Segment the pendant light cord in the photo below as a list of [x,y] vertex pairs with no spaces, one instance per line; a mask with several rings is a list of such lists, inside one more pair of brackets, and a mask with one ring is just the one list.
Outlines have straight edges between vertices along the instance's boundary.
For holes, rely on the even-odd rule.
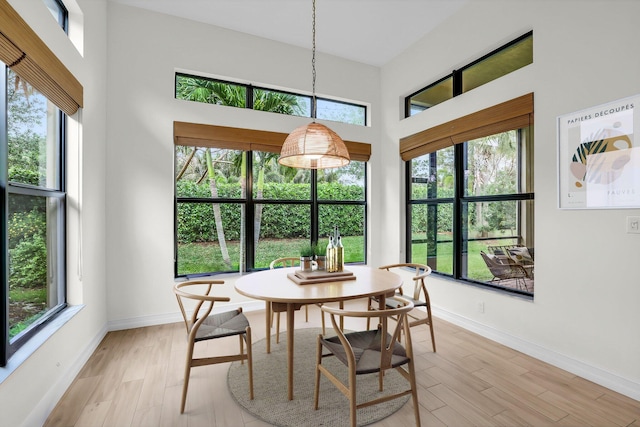
[[316,70],[315,65],[316,43],[316,1],[314,0],[312,2],[312,91],[313,111],[312,118],[314,123],[317,115],[316,88]]

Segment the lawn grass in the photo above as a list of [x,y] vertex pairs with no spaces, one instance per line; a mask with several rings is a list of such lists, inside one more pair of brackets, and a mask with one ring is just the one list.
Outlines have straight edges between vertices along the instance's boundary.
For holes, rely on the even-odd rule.
[[[224,265],[219,246],[216,242],[181,244],[178,249],[179,269],[178,274],[183,275],[224,271],[239,271],[240,246],[238,241],[229,241],[227,245],[231,260],[231,268]],[[308,243],[308,239],[265,239],[260,241],[257,247],[255,258],[255,268],[268,268],[271,261],[276,258],[290,256],[297,257],[303,244]],[[469,241],[467,260],[468,264],[467,277],[481,281],[490,281],[493,277],[480,255],[480,251],[487,251],[487,245],[494,244],[490,239],[482,241]],[[364,245],[362,236],[343,236],[343,245],[345,249],[345,263],[364,262]],[[437,261],[438,271],[445,274],[452,274],[453,266],[452,243],[446,241],[446,236],[442,236],[442,241],[438,243],[437,252]],[[412,258],[415,263],[426,263],[427,257],[427,244],[420,243],[412,246]],[[321,241],[319,245],[324,246],[327,242]]]
[[[238,241],[231,241],[226,243],[232,266],[226,266],[222,258],[220,246],[215,242],[180,244],[178,248],[178,275],[183,275],[224,271],[239,271],[240,246]],[[268,268],[271,261],[280,257],[299,257],[301,247],[310,240],[301,238],[302,239],[264,239],[259,242],[255,256],[255,268]],[[342,239],[345,250],[345,263],[364,262],[364,244],[362,236],[343,236]],[[329,242],[321,241],[319,246],[324,247]]]

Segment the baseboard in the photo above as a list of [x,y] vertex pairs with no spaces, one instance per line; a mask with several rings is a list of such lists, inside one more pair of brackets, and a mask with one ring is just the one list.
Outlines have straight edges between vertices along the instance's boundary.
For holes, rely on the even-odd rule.
[[[183,320],[180,312],[176,312],[150,316],[138,317],[107,322],[107,328],[110,331],[122,330],[179,322]],[[265,306],[263,301],[244,301],[240,303],[231,303],[218,305],[214,305],[213,313],[217,313],[242,307],[243,311],[247,312],[260,310],[264,310]]]
[[442,319],[494,341],[521,352],[527,355],[557,367],[636,400],[640,400],[640,384],[621,377],[612,373],[579,361],[557,352],[498,330],[470,319],[434,306],[432,310],[434,316]]

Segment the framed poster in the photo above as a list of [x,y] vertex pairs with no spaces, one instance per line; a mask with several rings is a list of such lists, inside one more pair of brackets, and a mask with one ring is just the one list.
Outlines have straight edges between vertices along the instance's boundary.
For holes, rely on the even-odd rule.
[[640,208],[640,140],[640,136],[634,137],[634,129],[640,130],[640,115],[635,107],[640,105],[640,94],[630,97],[560,116],[557,123],[559,156],[558,155],[559,209],[570,209]]

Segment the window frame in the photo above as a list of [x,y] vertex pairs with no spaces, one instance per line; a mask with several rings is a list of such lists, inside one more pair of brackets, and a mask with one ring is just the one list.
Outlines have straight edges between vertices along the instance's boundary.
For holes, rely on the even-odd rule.
[[[43,0],[43,2],[48,9],[57,21],[60,26],[67,35],[68,33],[68,11],[62,0]],[[57,8],[57,18],[54,14],[54,11],[53,7]]]
[[[405,246],[406,262],[412,262],[412,246],[414,242],[412,232],[412,210],[415,205],[437,206],[441,204],[452,204],[453,217],[452,232],[453,259],[452,275],[434,270],[434,274],[452,278],[458,281],[495,289],[505,292],[532,297],[534,293],[494,285],[489,283],[463,277],[463,258],[467,253],[464,246],[463,223],[463,206],[476,202],[534,201],[533,172],[533,93],[519,97],[417,133],[401,139],[400,146],[401,157],[405,162]],[[518,193],[493,195],[465,195],[465,165],[468,141],[505,132],[511,130],[518,130],[519,151],[524,149],[528,164],[522,165],[522,156],[518,156],[518,185],[524,182],[527,188],[520,188]],[[453,145],[454,152],[454,196],[417,199],[413,199],[411,189],[413,182],[411,161],[422,156],[434,154]],[[523,166],[528,175],[523,179]]]
[[[3,174],[0,179],[2,210],[1,248],[4,255],[2,259],[3,272],[0,293],[0,307],[2,318],[0,325],[3,336],[0,345],[0,366],[6,366],[8,359],[55,318],[67,307],[66,252],[66,220],[67,216],[66,205],[67,194],[66,189],[66,115],[58,107],[56,120],[57,124],[55,139],[57,147],[57,177],[58,189],[12,182],[8,181],[8,174]],[[49,307],[45,313],[12,340],[8,337],[10,328],[8,312],[10,307],[9,298],[8,221],[9,197],[13,194],[57,199],[59,203],[55,217],[56,221],[56,245],[47,254],[55,260],[57,303],[54,307]],[[2,119],[0,119],[0,162],[8,167],[7,84],[8,67],[1,63],[2,71],[0,75],[0,105],[2,105]]]
[[[176,71],[174,74],[174,99],[189,101],[178,97],[177,90],[177,82],[178,76],[204,80],[241,87],[245,88],[246,92],[245,106],[236,108],[254,109],[254,91],[259,90],[285,94],[304,98],[309,100],[309,107],[310,105],[309,115],[294,115],[300,117],[316,118],[317,113],[316,108],[318,101],[324,101],[331,104],[341,104],[355,107],[363,109],[363,124],[360,126],[368,126],[368,106],[352,102],[316,96],[315,98],[310,95],[286,90],[276,89],[237,82],[230,80],[210,77],[200,76],[199,75]],[[359,127],[360,124],[353,124]],[[322,120],[333,121],[329,119]],[[354,123],[342,122],[349,124]]]
[[[411,113],[411,101],[413,97],[449,79],[452,79],[452,92],[450,97],[442,102],[449,100],[472,90],[500,77],[508,74],[522,67],[517,68],[492,79],[475,87],[465,91],[463,89],[463,75],[465,71],[486,60],[507,50],[511,47],[525,40],[530,37],[533,38],[533,31],[530,31],[516,38],[458,69],[455,69],[450,73],[425,86],[405,97],[404,109],[405,107],[404,116],[406,118],[416,115]],[[416,113],[418,114],[427,110],[438,104],[427,107]],[[530,65],[533,61],[529,64],[524,65]]]
[[322,206],[363,206],[364,210],[363,251],[364,257],[363,261],[354,264],[367,264],[367,246],[368,224],[367,169],[366,160],[353,160],[364,162],[364,200],[327,200],[318,198],[318,170],[310,170],[310,195],[308,200],[284,199],[258,199],[254,197],[253,182],[253,150],[248,150],[242,150],[246,157],[245,186],[246,192],[244,198],[232,199],[222,197],[210,198],[177,197],[177,182],[174,177],[174,278],[189,278],[232,273],[257,271],[266,269],[255,267],[255,248],[254,239],[245,237],[254,235],[254,221],[250,220],[244,221],[244,232],[245,238],[244,247],[245,261],[240,263],[245,268],[239,272],[235,270],[179,274],[178,233],[178,204],[183,203],[211,203],[239,205],[244,206],[244,212],[245,218],[254,218],[256,205],[275,205],[284,204],[309,206],[311,219],[310,228],[310,244],[318,244],[322,236],[319,236],[319,211]]

